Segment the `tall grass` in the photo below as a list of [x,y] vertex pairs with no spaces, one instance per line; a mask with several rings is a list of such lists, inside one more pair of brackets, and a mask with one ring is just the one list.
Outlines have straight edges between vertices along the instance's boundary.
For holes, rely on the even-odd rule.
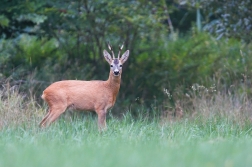
[[168,90],[164,90],[168,97],[167,103],[165,103],[165,107],[168,110],[164,110],[163,114],[165,118],[183,117],[193,119],[200,117],[201,119],[206,121],[213,118],[227,119],[241,125],[248,121],[252,121],[251,112],[252,103],[251,98],[247,95],[251,92],[246,91],[250,88],[242,83],[241,84],[231,85],[230,87],[226,87],[220,84],[209,86],[211,87],[206,87],[203,85],[196,84],[192,85],[191,90],[188,90],[186,94],[177,89],[173,95],[173,99],[175,100],[175,108],[170,104],[169,99],[172,95],[169,94]]
[[29,96],[29,92],[28,94],[23,93],[19,93],[18,88],[17,86],[12,86],[11,88],[8,83],[4,85],[3,84],[3,88],[0,91],[0,129],[1,129],[12,126],[17,126],[22,125],[31,126],[31,122],[32,122],[36,121],[37,116],[40,115],[42,107],[39,107],[34,98]]
[[[130,111],[131,108],[119,117],[114,118],[110,112],[108,115],[108,119],[113,121],[122,120],[126,121],[125,124],[132,121],[153,123],[166,124],[177,122],[192,121],[192,122],[200,120],[206,122],[216,120],[226,120],[239,125],[244,125],[252,121],[251,113],[252,101],[247,95],[246,90],[248,88],[241,88],[245,85],[238,85],[225,88],[214,85],[208,88],[198,84],[194,84],[188,93],[179,92],[179,88],[174,95],[175,102],[175,106],[172,106],[169,100],[171,96],[167,90],[164,91],[168,95],[168,99],[167,103],[157,104],[157,102],[153,101],[154,105],[152,105],[151,109],[147,109],[144,107],[139,107],[137,111]],[[0,91],[0,128],[5,129],[9,127],[15,127],[20,126],[33,127],[42,119],[47,109],[47,105],[39,105],[30,93],[20,93],[17,86],[10,87],[9,83],[5,83]],[[61,121],[73,123],[76,122],[90,122],[89,119],[96,119],[96,114],[79,114],[82,112],[67,112],[61,116]],[[131,115],[132,112],[138,112],[136,116]],[[161,105],[164,107],[159,107]]]
[[174,109],[163,110],[163,115],[147,114],[144,108],[138,111],[144,112],[139,114],[137,118],[132,117],[131,112],[125,112],[123,116],[118,118],[108,113],[108,130],[102,133],[98,133],[97,120],[96,116],[89,114],[72,114],[63,116],[51,126],[46,129],[42,129],[38,128],[38,123],[45,113],[46,107],[38,105],[32,96],[27,95],[23,93],[19,93],[17,89],[6,86],[1,92],[0,105],[0,119],[1,123],[0,138],[0,166],[94,166],[102,166],[106,167],[121,166],[143,166],[147,167],[156,166],[250,166],[252,163],[252,155],[251,151],[252,143],[252,129],[250,115],[251,99],[247,98],[237,91],[230,94],[219,91],[217,87],[211,90],[202,86],[195,85],[191,93],[187,95],[181,96]]

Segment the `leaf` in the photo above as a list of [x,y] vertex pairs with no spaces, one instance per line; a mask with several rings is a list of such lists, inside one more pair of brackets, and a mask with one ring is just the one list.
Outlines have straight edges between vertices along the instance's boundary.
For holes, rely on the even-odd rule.
[[180,1],[179,4],[182,5],[186,5],[187,3],[187,1],[185,0],[184,1]]
[[0,15],[0,26],[4,27],[8,27],[9,25],[9,20],[6,16],[2,15]]
[[32,21],[34,23],[39,24],[44,22],[47,18],[47,16],[35,14],[36,13],[31,13],[33,14],[26,14],[20,15],[18,18],[17,16],[17,20],[20,22],[23,21]]

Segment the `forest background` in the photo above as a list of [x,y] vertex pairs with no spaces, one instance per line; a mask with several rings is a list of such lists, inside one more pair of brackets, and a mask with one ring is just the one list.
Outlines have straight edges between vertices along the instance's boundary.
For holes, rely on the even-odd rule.
[[203,89],[210,94],[217,92],[225,94],[240,94],[242,100],[251,98],[252,50],[252,2],[248,0],[154,0],[150,1],[136,0],[129,1],[117,0],[64,0],[45,1],[33,0],[1,0],[0,13],[0,81],[3,89],[17,89],[21,92],[33,97],[41,104],[40,96],[45,88],[53,82],[61,80],[73,79],[84,80],[107,80],[109,73],[109,66],[103,58],[102,51],[107,48],[107,41],[111,42],[117,54],[119,44],[124,43],[124,48],[130,50],[130,57],[123,69],[121,88],[113,113],[120,114],[129,110],[136,116],[139,110],[130,110],[134,108],[145,107],[149,112],[154,108],[161,112],[168,110],[175,113],[177,107],[185,109],[192,107],[193,102],[187,99]]

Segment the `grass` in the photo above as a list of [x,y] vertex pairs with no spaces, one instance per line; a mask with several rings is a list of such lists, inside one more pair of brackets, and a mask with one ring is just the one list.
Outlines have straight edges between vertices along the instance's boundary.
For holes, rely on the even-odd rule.
[[[136,166],[140,167],[169,166],[189,166],[200,167],[204,166],[208,167],[223,166],[227,167],[244,166],[251,166],[252,162],[252,128],[250,119],[248,115],[249,110],[244,105],[241,100],[231,100],[227,97],[217,93],[213,99],[219,100],[210,100],[205,97],[195,98],[191,97],[195,106],[193,107],[198,113],[193,116],[185,116],[180,119],[173,119],[166,116],[152,118],[141,115],[136,119],[128,111],[121,119],[110,116],[107,121],[108,130],[100,134],[97,129],[97,118],[90,114],[87,114],[82,117],[71,116],[71,120],[64,116],[47,129],[42,129],[38,128],[38,124],[44,113],[45,107],[37,105],[35,101],[20,94],[15,91],[11,92],[2,91],[0,105],[1,126],[0,135],[0,166],[7,167],[26,166],[24,167],[34,166],[39,167],[50,166],[73,167],[71,166],[114,167],[121,167]],[[238,105],[243,105],[243,110],[248,113],[238,114],[237,108],[242,108]],[[231,105],[233,101],[235,106],[229,106],[227,112],[223,111],[228,104]]]
[[198,121],[189,121],[183,120],[170,124],[162,125],[156,121],[150,122],[143,119],[134,121],[126,117],[121,120],[111,118],[108,122],[108,130],[100,134],[97,130],[96,119],[89,116],[83,120],[77,119],[70,122],[61,119],[48,129],[39,129],[37,126],[26,128],[22,126],[18,127],[3,129],[0,133],[0,166],[85,166],[106,166],[110,167],[115,166],[144,166],[148,167],[157,166],[250,166],[252,163],[252,155],[251,151],[252,143],[252,128],[249,124],[242,126],[230,123],[228,120],[221,119],[216,122],[214,120],[210,120],[204,124]]

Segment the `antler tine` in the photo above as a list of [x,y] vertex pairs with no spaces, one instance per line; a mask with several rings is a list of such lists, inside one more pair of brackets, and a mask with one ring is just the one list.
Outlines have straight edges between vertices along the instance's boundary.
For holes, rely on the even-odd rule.
[[120,52],[122,51],[124,44],[124,42],[120,48],[120,44],[119,47],[118,60],[120,57]]
[[112,47],[108,41],[107,44],[108,42],[108,47],[109,49],[112,53],[113,59],[115,59],[114,53]]
[[109,41],[107,43],[109,50],[111,50],[111,47]]

